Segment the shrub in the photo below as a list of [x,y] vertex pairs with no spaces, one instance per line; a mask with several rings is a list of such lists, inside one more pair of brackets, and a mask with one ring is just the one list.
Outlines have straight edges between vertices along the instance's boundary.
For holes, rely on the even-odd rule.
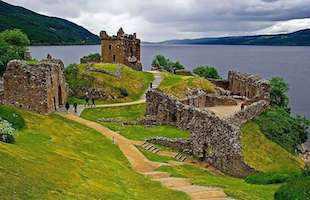
[[254,120],[259,126],[262,131],[267,137],[269,139],[275,142],[281,146],[285,149],[294,154],[298,146],[306,141],[309,130],[309,120],[301,117],[295,117],[290,115],[284,108],[276,107],[272,107],[263,113]]
[[286,174],[279,173],[275,172],[270,172],[266,173],[258,173],[250,175],[248,177],[247,176],[245,180],[247,183],[256,184],[269,184],[282,183],[287,181],[290,177],[290,175]]
[[286,184],[280,187],[276,193],[275,194],[275,200],[305,200],[310,199],[310,177],[308,176],[309,177],[304,177],[298,178],[294,180],[290,181]]
[[120,94],[124,97],[127,97],[129,95],[127,90],[125,88],[121,88],[120,90]]
[[175,70],[179,70],[184,69],[184,66],[178,61],[175,62],[170,60],[171,59],[164,57],[166,56],[160,55],[156,55],[152,62],[152,66],[165,70],[169,72],[173,72]]
[[80,61],[82,63],[90,63],[94,62],[95,63],[99,63],[101,61],[101,57],[99,53],[93,53],[95,54],[90,54],[81,58]]
[[271,90],[270,97],[271,101],[271,105],[280,107],[288,110],[289,100],[287,93],[289,89],[289,87],[287,83],[285,82],[283,78],[277,77],[273,77],[270,81]]
[[15,140],[14,137],[15,130],[9,122],[0,118],[0,141],[2,141],[8,143],[14,143]]
[[30,42],[27,36],[22,32],[19,30],[15,29],[13,30],[7,30],[0,33],[0,76],[2,75],[8,62],[11,60],[16,59],[23,59],[28,46],[29,46]]
[[18,113],[13,108],[6,106],[0,106],[0,117],[5,120],[9,122],[15,130],[16,129],[21,129],[25,127],[25,122],[22,116]]
[[220,77],[216,68],[208,66],[200,66],[198,67],[193,70],[194,74],[197,74],[199,76],[207,79],[208,78],[217,79],[221,79],[221,77]]

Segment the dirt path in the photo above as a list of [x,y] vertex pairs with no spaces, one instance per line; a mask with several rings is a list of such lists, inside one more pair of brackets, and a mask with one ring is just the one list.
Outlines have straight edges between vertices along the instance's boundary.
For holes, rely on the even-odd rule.
[[[145,103],[146,99],[146,94],[149,89],[150,89],[149,87],[141,97],[139,100],[131,102],[119,103],[108,104],[96,105],[96,108],[115,107],[126,106],[130,105],[134,105],[138,104]],[[162,78],[160,72],[156,71],[147,71],[154,75],[154,80],[152,84],[153,87],[151,88],[157,88],[162,80]],[[69,113],[78,115],[79,117],[85,108],[89,108],[92,109],[90,107],[86,107],[83,105],[78,105],[77,109],[77,113],[74,113],[73,107],[71,106],[70,110],[69,108]],[[65,111],[63,110],[62,110],[63,112]]]
[[178,178],[170,177],[170,173],[154,171],[159,167],[163,165],[168,165],[161,163],[153,162],[149,160],[135,147],[136,141],[132,141],[115,132],[108,129],[97,123],[83,119],[73,114],[63,114],[64,117],[70,120],[72,120],[89,127],[94,129],[112,140],[118,145],[120,149],[127,158],[132,166],[134,170],[145,175],[149,177],[155,181],[159,181],[165,186],[171,189],[180,191],[184,192],[190,196],[194,200],[223,200],[228,198],[221,188],[200,186],[192,184],[190,180],[186,178]]

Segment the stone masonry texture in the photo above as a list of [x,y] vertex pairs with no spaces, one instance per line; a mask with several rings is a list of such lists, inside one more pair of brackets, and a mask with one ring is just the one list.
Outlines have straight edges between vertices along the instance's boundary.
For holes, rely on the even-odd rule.
[[7,68],[4,74],[4,103],[7,104],[44,114],[50,113],[57,110],[59,108],[67,102],[67,94],[68,88],[65,81],[64,70],[64,63],[60,60],[52,59],[41,60],[38,64],[28,65],[25,61],[15,60],[8,63]]
[[130,67],[136,70],[140,71],[142,70],[141,57],[141,53],[140,40],[136,38],[136,33],[129,35],[125,34],[122,28],[121,27],[116,36],[109,36],[105,31],[101,31],[100,35],[101,41],[101,52],[102,60],[103,62],[112,63],[120,63]]

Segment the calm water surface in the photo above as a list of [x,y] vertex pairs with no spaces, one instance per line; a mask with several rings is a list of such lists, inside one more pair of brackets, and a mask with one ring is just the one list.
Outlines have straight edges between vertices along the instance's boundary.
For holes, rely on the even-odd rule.
[[[298,114],[310,117],[310,47],[282,47],[260,46],[244,46],[204,45],[200,46],[194,45],[146,45],[142,47],[142,61],[145,70],[150,69],[152,58],[157,54],[163,54],[173,59],[177,59],[189,69],[193,69],[198,65],[211,65],[217,67],[222,76],[226,77],[227,72],[232,69],[240,71],[258,74],[267,79],[274,76],[280,76],[286,79],[290,86],[290,90],[289,94],[291,98],[291,105],[294,112]],[[62,59],[66,65],[72,63],[78,63],[81,57],[90,53],[96,53],[100,51],[100,45],[94,45],[90,46],[47,46],[31,47],[32,56],[38,59],[42,59],[49,53],[55,57]]]

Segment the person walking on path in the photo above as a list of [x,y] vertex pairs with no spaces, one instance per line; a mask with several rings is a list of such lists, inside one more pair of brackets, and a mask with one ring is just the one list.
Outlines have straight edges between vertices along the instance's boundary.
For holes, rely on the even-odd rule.
[[153,87],[153,83],[151,81],[150,85],[150,89],[154,88]]
[[92,106],[95,107],[96,107],[95,103],[95,99],[92,97],[91,101],[92,99]]
[[73,106],[74,108],[74,112],[77,113],[77,103],[75,102]]
[[86,92],[85,95],[85,103],[84,107],[90,106],[89,105],[89,99],[88,92]]
[[69,111],[70,105],[68,102],[66,102],[65,106],[67,113]]
[[245,107],[245,103],[243,101],[241,104],[241,110],[244,110]]

